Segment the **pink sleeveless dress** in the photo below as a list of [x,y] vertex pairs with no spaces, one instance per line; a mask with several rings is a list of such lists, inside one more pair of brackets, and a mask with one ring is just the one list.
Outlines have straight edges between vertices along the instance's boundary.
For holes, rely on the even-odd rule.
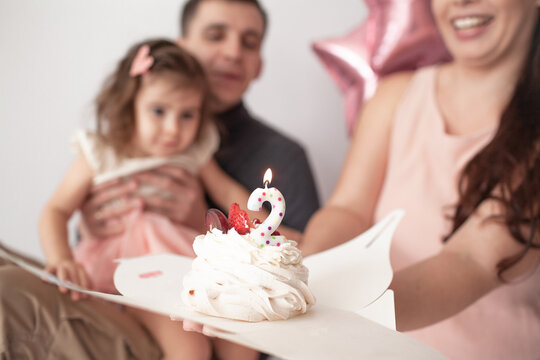
[[[443,246],[442,237],[449,232],[452,222],[445,216],[452,214],[452,207],[458,200],[457,183],[460,172],[465,164],[490,141],[496,128],[462,136],[456,136],[445,133],[444,122],[436,103],[435,94],[435,78],[438,67],[433,66],[419,70],[414,76],[397,110],[394,118],[386,177],[375,213],[375,221],[380,220],[393,209],[403,208],[406,214],[395,235],[391,249],[391,262],[395,272],[439,252]],[[453,359],[540,359],[540,271],[538,270],[523,281],[502,286],[483,297],[456,316],[436,324],[407,334],[433,347]]]
[[[195,256],[192,246],[193,240],[198,234],[195,230],[183,225],[174,223],[164,216],[139,210],[135,210],[122,217],[125,230],[122,234],[106,238],[97,238],[92,236],[83,221],[78,228],[81,238],[74,251],[74,258],[84,266],[91,279],[93,288],[97,290],[112,293],[117,292],[113,282],[113,274],[117,265],[114,260],[120,258],[126,258],[158,253],[175,253],[191,257]],[[93,184],[97,185],[119,177],[126,178],[135,173],[165,165],[179,166],[196,175],[200,167],[208,162],[218,146],[219,138],[216,128],[212,125],[207,125],[203,130],[200,139],[180,154],[165,158],[161,157],[127,158],[119,157],[111,147],[103,143],[96,134],[86,131],[81,131],[76,135],[74,143],[80,152],[86,157],[94,172]],[[147,185],[140,184],[139,191],[142,196],[146,195],[157,194],[161,196],[168,196]],[[115,206],[114,202],[105,206]]]

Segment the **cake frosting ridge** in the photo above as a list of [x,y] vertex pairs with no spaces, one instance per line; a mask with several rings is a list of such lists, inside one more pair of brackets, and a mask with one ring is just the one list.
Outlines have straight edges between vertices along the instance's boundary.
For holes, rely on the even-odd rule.
[[204,235],[200,235],[195,239],[193,247],[197,256],[193,262],[191,271],[184,277],[183,284],[182,299],[185,304],[195,310],[209,315],[253,322],[265,320],[283,320],[306,312],[316,302],[307,285],[309,272],[302,262],[302,256],[296,242],[282,237],[279,246],[260,246],[247,234],[241,235],[233,228],[225,232],[214,227]]

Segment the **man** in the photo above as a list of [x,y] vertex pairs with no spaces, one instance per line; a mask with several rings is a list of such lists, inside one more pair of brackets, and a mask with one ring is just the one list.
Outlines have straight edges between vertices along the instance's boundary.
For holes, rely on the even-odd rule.
[[[274,175],[273,182],[287,198],[287,209],[283,224],[302,232],[309,218],[319,206],[314,180],[304,150],[296,143],[264,124],[254,119],[244,106],[242,99],[252,81],[258,78],[262,71],[261,47],[266,27],[266,15],[256,0],[192,0],[187,2],[182,13],[181,24],[182,34],[178,42],[196,56],[207,72],[211,92],[210,107],[222,129],[221,145],[215,157],[222,168],[249,191],[261,186],[265,169],[271,168]],[[147,211],[159,212],[175,221],[186,224],[204,232],[204,215],[208,207],[197,179],[180,169],[168,167],[137,175],[132,181],[124,183],[113,182],[95,190],[93,195],[83,207],[83,215],[92,232],[97,236],[112,235],[124,229],[116,218],[136,207],[142,207]],[[157,196],[140,198],[133,195],[140,182],[148,183],[174,195],[170,199]],[[102,208],[103,204],[120,197],[124,199],[121,206]]]
[[[256,0],[191,0],[186,3],[182,17],[182,36],[178,41],[199,59],[208,73],[211,93],[211,108],[224,129],[221,146],[216,156],[222,168],[249,190],[260,187],[265,168],[271,167],[274,173],[273,183],[280,188],[287,200],[288,209],[283,223],[301,231],[318,204],[314,183],[305,154],[300,146],[250,116],[241,99],[252,81],[260,75],[262,67],[260,50],[266,26],[266,16]],[[160,351],[154,341],[133,318],[113,304],[100,302],[93,299],[75,302],[52,285],[47,284],[18,268],[4,263],[0,259],[0,358],[41,358],[106,359],[155,359],[160,357]],[[100,237],[123,231],[118,216],[136,207],[165,214],[175,221],[188,223],[204,232],[204,215],[207,208],[202,188],[197,179],[179,169],[167,167],[153,172],[138,175],[134,180],[125,183],[113,182],[96,189],[83,207],[83,215],[91,230]],[[139,198],[132,194],[140,182],[148,183],[174,194],[172,198],[149,197]],[[125,199],[122,206],[101,208],[104,203],[117,198]],[[235,358],[237,354],[220,354],[224,357]]]

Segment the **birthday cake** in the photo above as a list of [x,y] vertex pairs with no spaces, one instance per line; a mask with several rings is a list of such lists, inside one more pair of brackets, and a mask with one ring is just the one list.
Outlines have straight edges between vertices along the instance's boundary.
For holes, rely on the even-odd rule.
[[248,201],[248,208],[252,210],[260,210],[264,201],[270,201],[273,207],[269,217],[262,223],[250,222],[246,212],[239,209],[238,204],[232,204],[228,219],[219,210],[211,209],[207,215],[207,233],[196,238],[193,245],[196,256],[192,264],[192,270],[183,278],[182,300],[186,305],[199,312],[214,316],[252,322],[267,320],[284,320],[306,312],[316,301],[307,285],[309,271],[302,263],[302,256],[295,241],[287,239],[276,231],[285,210],[284,199],[276,188],[268,189],[256,189]]

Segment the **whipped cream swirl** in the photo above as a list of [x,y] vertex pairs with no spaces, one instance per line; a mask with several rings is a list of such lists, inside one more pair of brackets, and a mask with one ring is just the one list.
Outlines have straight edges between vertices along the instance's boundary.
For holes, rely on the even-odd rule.
[[226,235],[217,229],[213,229],[205,235],[200,235],[195,239],[193,247],[197,256],[193,262],[191,271],[184,277],[183,284],[182,299],[184,303],[197,311],[214,316],[254,322],[265,320],[282,320],[305,312],[314,304],[315,300],[307,285],[308,270],[302,263],[301,251],[296,248],[296,241],[285,240],[278,246],[269,246],[259,247],[246,235],[240,235],[232,228]]

